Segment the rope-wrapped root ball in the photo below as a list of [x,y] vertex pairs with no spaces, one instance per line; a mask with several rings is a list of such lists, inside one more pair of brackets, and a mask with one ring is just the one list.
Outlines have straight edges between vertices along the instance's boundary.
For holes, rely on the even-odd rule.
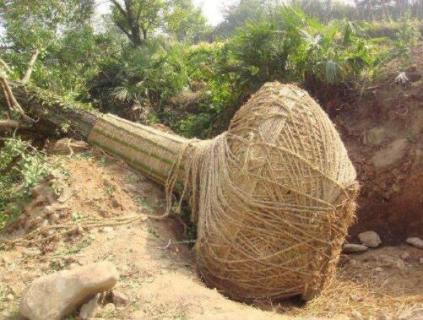
[[196,248],[198,269],[205,282],[235,299],[246,300],[265,298],[282,298],[301,294],[304,299],[310,299],[320,292],[333,274],[347,230],[354,217],[357,191],[356,173],[338,133],[327,115],[306,92],[293,85],[283,85],[279,83],[267,83],[237,112],[231,123],[228,131],[212,140],[197,142],[186,149],[184,165],[192,193],[193,207],[197,213],[198,233]]
[[185,196],[187,190],[191,191],[193,214],[198,226],[198,237],[196,246],[198,270],[207,283],[233,298],[243,300],[266,298],[280,298],[299,295],[309,299],[319,292],[333,275],[335,267],[347,229],[354,217],[355,200],[358,189],[355,171],[337,131],[325,113],[307,93],[295,86],[276,83],[267,83],[235,114],[228,131],[211,140],[200,141],[186,139],[108,115],[103,116],[97,121],[89,136],[89,141],[121,157],[133,166],[158,182],[166,185],[168,196],[174,186]]

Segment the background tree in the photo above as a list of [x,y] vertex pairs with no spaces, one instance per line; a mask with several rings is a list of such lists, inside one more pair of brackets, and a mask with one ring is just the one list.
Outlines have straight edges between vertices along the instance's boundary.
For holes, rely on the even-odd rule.
[[268,11],[270,1],[264,0],[240,0],[238,4],[232,5],[227,7],[224,13],[224,21],[217,26],[215,30],[215,35],[226,38],[230,36],[236,29],[244,25],[248,22],[253,22],[261,20],[265,16]]
[[178,41],[190,41],[197,42],[205,37],[212,30],[207,24],[206,18],[202,14],[201,9],[194,6],[191,0],[173,0],[167,2],[167,9],[165,15],[165,29],[169,34],[174,35]]
[[124,33],[135,47],[143,45],[149,36],[149,34],[161,25],[162,19],[162,13],[165,3],[163,0],[124,0],[122,3],[117,0],[111,0],[113,5],[112,10],[112,18],[117,27]]

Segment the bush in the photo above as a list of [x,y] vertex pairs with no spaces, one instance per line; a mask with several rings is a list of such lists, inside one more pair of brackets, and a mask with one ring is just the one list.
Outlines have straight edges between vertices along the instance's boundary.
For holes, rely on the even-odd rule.
[[52,169],[50,165],[47,163],[45,155],[32,147],[29,142],[24,141],[19,138],[10,138],[4,140],[4,144],[0,151],[0,230],[11,220],[19,215],[32,187],[33,187],[49,174]]

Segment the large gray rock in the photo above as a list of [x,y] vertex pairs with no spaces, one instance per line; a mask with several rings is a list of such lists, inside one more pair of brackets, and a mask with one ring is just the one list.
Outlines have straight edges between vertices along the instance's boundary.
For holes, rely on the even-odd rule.
[[366,246],[371,248],[375,248],[379,246],[382,242],[378,234],[374,231],[366,231],[359,234],[358,237],[362,244]]
[[27,289],[22,299],[20,307],[20,313],[25,317],[31,320],[59,320],[72,312],[78,307],[93,297],[100,292],[107,291],[114,287],[119,278],[118,272],[113,264],[109,262],[101,262],[69,270],[62,271],[41,277],[35,280]]

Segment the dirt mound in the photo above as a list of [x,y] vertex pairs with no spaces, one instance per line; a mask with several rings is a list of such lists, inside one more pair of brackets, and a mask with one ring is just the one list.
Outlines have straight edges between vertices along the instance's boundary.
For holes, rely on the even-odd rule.
[[397,244],[410,236],[423,236],[423,88],[423,45],[412,50],[410,57],[405,61],[393,61],[385,67],[380,79],[370,86],[366,87],[353,104],[346,107],[336,116],[335,121],[340,130],[350,156],[356,167],[362,187],[359,202],[358,221],[351,229],[352,236],[368,229],[378,231],[385,243]]

